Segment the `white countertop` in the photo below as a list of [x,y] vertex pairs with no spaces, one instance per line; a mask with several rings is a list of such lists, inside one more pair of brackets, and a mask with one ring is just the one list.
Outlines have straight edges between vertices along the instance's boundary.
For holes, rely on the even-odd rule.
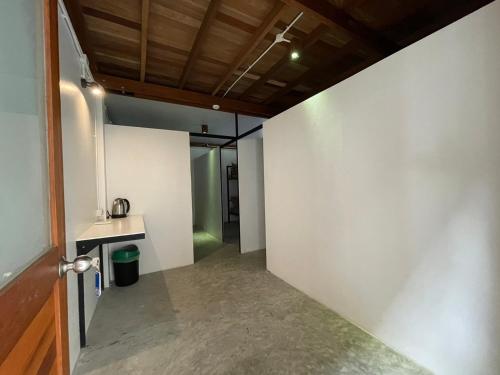
[[145,234],[145,229],[143,217],[142,215],[132,215],[127,217],[118,219],[110,219],[110,222],[106,224],[94,224],[88,228],[85,232],[76,239],[76,241],[84,241],[89,240],[123,236],[139,234]]

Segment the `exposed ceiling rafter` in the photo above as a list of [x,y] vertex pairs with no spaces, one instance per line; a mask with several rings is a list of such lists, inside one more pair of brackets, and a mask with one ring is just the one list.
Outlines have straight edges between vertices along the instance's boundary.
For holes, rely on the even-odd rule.
[[179,83],[179,88],[182,89],[185,85],[193,67],[198,58],[202,47],[208,36],[208,32],[214,20],[222,0],[211,0],[204,17],[203,21],[197,34],[190,53],[186,64],[184,67]]
[[285,8],[285,4],[278,0],[275,5],[255,33],[241,50],[228,69],[212,91],[212,95],[216,95],[225,83],[229,80],[236,70],[244,64],[249,56],[266,36],[281,16]]
[[341,9],[338,8],[326,0],[282,0],[288,5],[313,16],[326,25],[334,28],[340,27],[347,31],[353,39],[355,39],[369,47],[382,56],[387,56],[397,51],[400,47],[395,43],[387,39],[380,35],[375,31],[368,28],[356,20],[350,15]]
[[[269,81],[281,68],[287,65],[290,61],[290,57],[287,51],[285,55],[264,74],[243,92],[239,97],[240,98],[247,96],[251,93],[256,91]],[[301,52],[304,53],[320,39],[322,35],[326,32],[327,28],[325,25],[321,24],[313,30],[302,42],[301,48]]]
[[95,74],[95,79],[106,89],[118,93],[123,93],[132,94],[137,97],[142,98],[198,107],[211,109],[214,104],[220,105],[220,111],[244,114],[252,116],[264,117],[268,118],[273,116],[276,112],[270,107],[262,104],[250,103],[232,99],[215,97],[205,94],[148,83],[101,74]]
[[294,80],[279,90],[266,100],[265,99],[264,104],[269,104],[275,101],[281,97],[287,94],[291,91],[297,86],[315,76],[319,74],[323,74],[323,70],[331,68],[335,63],[347,55],[351,53],[355,52],[358,46],[357,42],[353,41],[347,43],[342,47],[328,59],[322,62],[318,67],[307,70]]
[[149,22],[150,4],[150,0],[142,0],[141,19],[141,41],[140,64],[140,81],[144,83],[146,71],[147,55],[148,34]]

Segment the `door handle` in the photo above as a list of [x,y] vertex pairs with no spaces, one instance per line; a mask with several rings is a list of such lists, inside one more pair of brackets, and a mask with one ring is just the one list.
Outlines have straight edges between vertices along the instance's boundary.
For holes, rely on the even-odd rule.
[[99,265],[100,261],[99,257],[93,258],[86,255],[80,255],[75,258],[73,262],[67,261],[63,256],[59,263],[59,276],[62,277],[69,271],[72,270],[77,274],[82,273],[87,271],[92,267],[99,271]]

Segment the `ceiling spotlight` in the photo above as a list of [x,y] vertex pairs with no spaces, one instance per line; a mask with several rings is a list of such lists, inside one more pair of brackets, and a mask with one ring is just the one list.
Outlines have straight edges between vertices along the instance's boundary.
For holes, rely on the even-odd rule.
[[201,130],[203,134],[207,134],[208,132],[208,125],[204,124],[202,126],[201,124],[201,129],[203,130]]
[[295,50],[293,50],[290,55],[291,60],[297,60],[300,56],[299,52]]
[[220,109],[220,105],[216,104],[213,104],[212,108],[215,110],[219,110]]

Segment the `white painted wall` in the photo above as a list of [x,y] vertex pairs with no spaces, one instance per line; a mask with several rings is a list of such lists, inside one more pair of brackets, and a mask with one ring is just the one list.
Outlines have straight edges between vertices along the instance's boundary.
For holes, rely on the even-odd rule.
[[264,128],[267,258],[270,271],[367,330],[395,349],[438,374],[498,374],[500,370],[500,146],[500,0],[495,2],[266,122]]
[[[76,255],[75,239],[80,235],[94,222],[98,201],[96,174],[96,134],[101,137],[102,129],[102,99],[94,96],[87,90],[83,90],[80,85],[80,66],[79,57],[71,39],[69,29],[59,14],[60,76],[60,80],[63,150],[66,233],[66,259],[74,259]],[[67,277],[68,283],[68,313],[70,364],[72,370],[80,352],[77,276],[73,273],[69,273]],[[94,286],[94,272],[88,272],[84,274],[85,286],[85,318],[87,330],[94,313],[97,301]],[[98,250],[93,250],[89,255],[98,257]]]
[[211,148],[201,147],[191,147],[190,149],[191,165],[191,183],[192,205],[192,219],[193,227],[194,227],[196,223],[195,192],[195,181],[194,164],[194,160],[199,157],[209,152]]
[[239,186],[240,220],[240,229],[241,253],[264,249],[266,245],[265,230],[264,186],[263,153],[263,144],[262,139],[243,139],[238,142]]
[[209,152],[193,160],[194,174],[194,185],[195,215],[196,219],[195,226],[199,229],[207,232],[216,238],[222,241],[222,218],[221,195],[220,166],[220,161],[219,148],[215,148]]
[[[143,274],[193,264],[192,214],[191,195],[190,156],[189,133],[183,132],[113,125],[105,125],[106,178],[108,205],[109,209],[114,199],[120,197],[129,199],[131,206],[130,214],[139,214],[144,215],[146,230],[146,239],[131,242],[137,244],[141,252],[140,263],[140,273]],[[111,244],[109,249],[115,249],[128,243]]]

